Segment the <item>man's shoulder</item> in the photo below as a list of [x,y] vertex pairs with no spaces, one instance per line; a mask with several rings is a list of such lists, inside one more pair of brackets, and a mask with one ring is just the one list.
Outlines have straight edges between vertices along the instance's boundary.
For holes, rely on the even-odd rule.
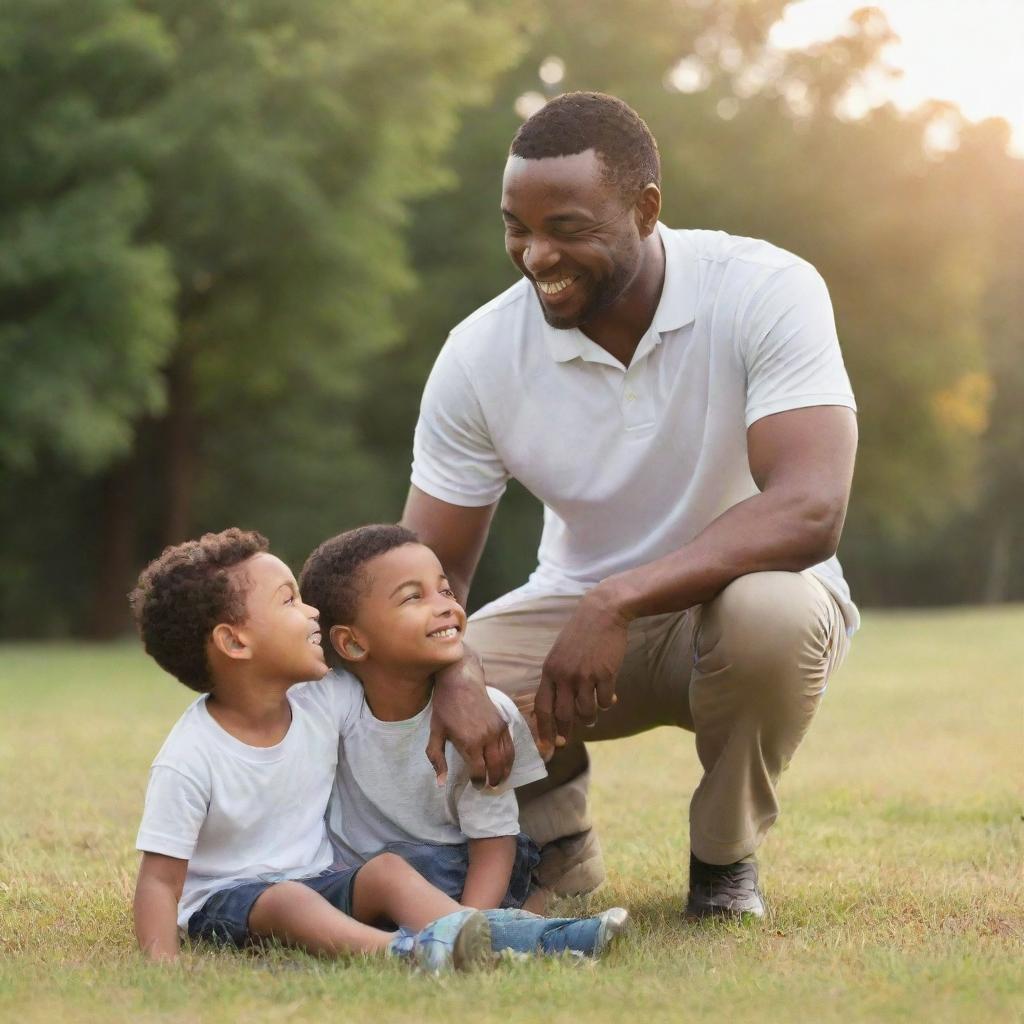
[[496,336],[507,340],[509,333],[524,325],[531,311],[529,301],[532,296],[527,280],[522,278],[507,289],[480,307],[450,330],[447,344],[456,346],[463,351],[469,351],[486,344],[489,339]]
[[737,269],[753,273],[760,271],[769,273],[795,265],[810,265],[803,258],[766,240],[731,234],[720,230],[700,229],[669,229],[669,235],[681,246],[688,247],[696,258],[707,263],[734,264]]

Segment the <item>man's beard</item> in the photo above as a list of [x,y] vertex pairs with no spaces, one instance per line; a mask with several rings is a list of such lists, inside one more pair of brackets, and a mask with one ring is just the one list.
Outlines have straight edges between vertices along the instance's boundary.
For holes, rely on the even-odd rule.
[[542,313],[547,323],[554,328],[567,330],[584,326],[590,321],[611,309],[622,296],[634,278],[637,269],[616,262],[612,276],[597,284],[582,310],[578,314],[559,316],[548,309],[539,298]]

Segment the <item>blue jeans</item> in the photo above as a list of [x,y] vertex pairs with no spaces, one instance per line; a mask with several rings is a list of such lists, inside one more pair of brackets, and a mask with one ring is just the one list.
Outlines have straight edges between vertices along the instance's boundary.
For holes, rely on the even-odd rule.
[[[436,845],[405,842],[396,842],[388,845],[378,852],[389,852],[398,855],[437,888],[454,900],[461,900],[468,869],[468,844],[448,845]],[[531,891],[532,872],[539,861],[539,849],[529,837],[521,833],[516,838],[516,851],[509,886],[500,906],[507,908],[520,908]]]
[[[258,897],[275,883],[255,880],[240,883],[212,894],[188,920],[188,934],[190,939],[225,943],[242,947],[254,937],[249,933],[248,921],[251,910]],[[342,913],[351,916],[354,881],[360,867],[328,870],[318,875],[294,880],[317,892]]]

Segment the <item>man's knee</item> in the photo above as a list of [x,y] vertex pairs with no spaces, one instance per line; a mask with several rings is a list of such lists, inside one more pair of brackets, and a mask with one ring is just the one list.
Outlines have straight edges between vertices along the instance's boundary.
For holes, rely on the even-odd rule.
[[804,574],[788,572],[759,572],[738,577],[701,610],[700,626],[695,641],[698,663],[711,661],[742,675],[756,676],[761,685],[769,685],[773,678],[781,683],[799,677],[805,669],[816,675],[826,659],[836,618],[829,606],[830,599],[823,589]]

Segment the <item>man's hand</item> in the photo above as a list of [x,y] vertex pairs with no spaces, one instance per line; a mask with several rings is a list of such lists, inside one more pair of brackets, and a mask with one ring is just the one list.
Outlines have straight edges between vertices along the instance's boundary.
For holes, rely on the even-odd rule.
[[464,660],[437,674],[434,690],[431,729],[426,755],[436,773],[439,786],[446,781],[448,768],[444,752],[445,740],[451,740],[465,761],[471,779],[476,785],[498,786],[508,778],[514,762],[514,749],[508,725],[486,693],[481,663],[467,647]]
[[556,640],[544,663],[541,680],[535,703],[540,749],[566,745],[576,719],[586,726],[595,724],[599,710],[607,710],[616,702],[615,683],[626,652],[628,620],[607,598],[599,586],[584,597]]

